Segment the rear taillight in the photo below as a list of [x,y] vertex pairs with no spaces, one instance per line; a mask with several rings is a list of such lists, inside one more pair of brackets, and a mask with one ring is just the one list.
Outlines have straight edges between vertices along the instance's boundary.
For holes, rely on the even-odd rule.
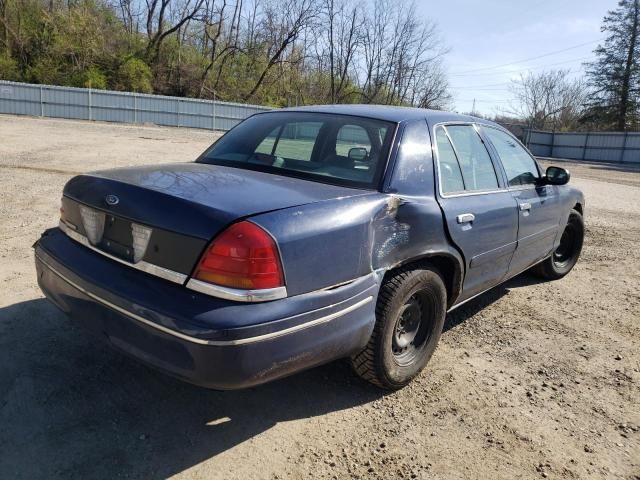
[[247,221],[243,221],[232,225],[215,238],[203,255],[194,273],[194,278],[201,281],[236,289],[250,290],[275,288],[284,286],[284,277],[277,247],[272,237],[265,231],[255,224]]

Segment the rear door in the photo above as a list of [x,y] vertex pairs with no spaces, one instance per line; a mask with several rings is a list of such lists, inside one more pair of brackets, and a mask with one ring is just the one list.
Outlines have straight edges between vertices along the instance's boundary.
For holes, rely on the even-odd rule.
[[558,187],[550,185],[541,186],[537,185],[541,175],[537,162],[521,144],[510,134],[496,128],[483,126],[482,130],[495,150],[504,169],[511,194],[517,203],[519,220],[518,237],[518,244],[509,268],[509,276],[517,274],[546,257],[551,253],[559,227],[560,213]]
[[506,276],[512,256],[516,248],[518,215],[513,195],[506,187],[502,173],[494,163],[476,127],[471,124],[436,125],[434,133],[439,189],[439,202],[443,210],[449,233],[453,241],[463,253],[466,265],[466,272],[460,301],[467,299],[497,284]]

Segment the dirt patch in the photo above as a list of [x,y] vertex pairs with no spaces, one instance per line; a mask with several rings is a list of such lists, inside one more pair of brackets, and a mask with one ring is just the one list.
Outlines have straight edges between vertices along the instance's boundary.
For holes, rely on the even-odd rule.
[[541,282],[525,273],[450,314],[441,343],[427,369],[412,385],[387,396],[357,379],[342,361],[242,392],[213,392],[186,385],[134,363],[84,334],[43,298],[36,285],[31,246],[43,230],[56,224],[62,186],[73,173],[114,166],[191,160],[212,141],[212,132],[0,116],[0,369],[0,478],[168,478],[282,479],[291,478],[568,478],[608,478],[637,479],[640,474],[640,254],[640,171],[572,165],[572,182],[585,192],[587,234],[583,256],[573,273],[558,282]]

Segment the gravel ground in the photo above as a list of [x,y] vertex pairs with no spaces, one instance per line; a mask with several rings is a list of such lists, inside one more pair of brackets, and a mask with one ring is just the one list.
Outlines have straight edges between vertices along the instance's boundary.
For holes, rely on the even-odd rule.
[[560,281],[544,283],[525,273],[450,314],[441,343],[426,371],[410,386],[396,393],[384,394],[353,376],[345,362],[338,362],[260,387],[238,392],[213,392],[186,385],[140,365],[89,339],[43,298],[36,285],[31,246],[45,228],[56,225],[62,185],[75,173],[106,167],[192,159],[213,140],[212,132],[0,116],[0,443],[0,478],[211,478],[272,479],[305,478],[451,478],[607,478],[640,479],[640,254],[640,171],[621,166],[571,164],[572,182],[585,191],[587,234],[582,258],[573,272]]

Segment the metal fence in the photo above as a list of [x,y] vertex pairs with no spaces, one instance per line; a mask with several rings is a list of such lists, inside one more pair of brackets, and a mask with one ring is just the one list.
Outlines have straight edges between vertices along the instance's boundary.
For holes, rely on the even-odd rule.
[[141,124],[150,124],[220,130],[228,130],[240,121],[255,113],[271,109],[269,107],[205,100],[122,92],[8,82],[0,80],[0,113],[74,119]]
[[532,130],[524,132],[524,142],[535,156],[580,160],[640,164],[640,132],[613,133],[597,132],[575,133],[562,133]]

